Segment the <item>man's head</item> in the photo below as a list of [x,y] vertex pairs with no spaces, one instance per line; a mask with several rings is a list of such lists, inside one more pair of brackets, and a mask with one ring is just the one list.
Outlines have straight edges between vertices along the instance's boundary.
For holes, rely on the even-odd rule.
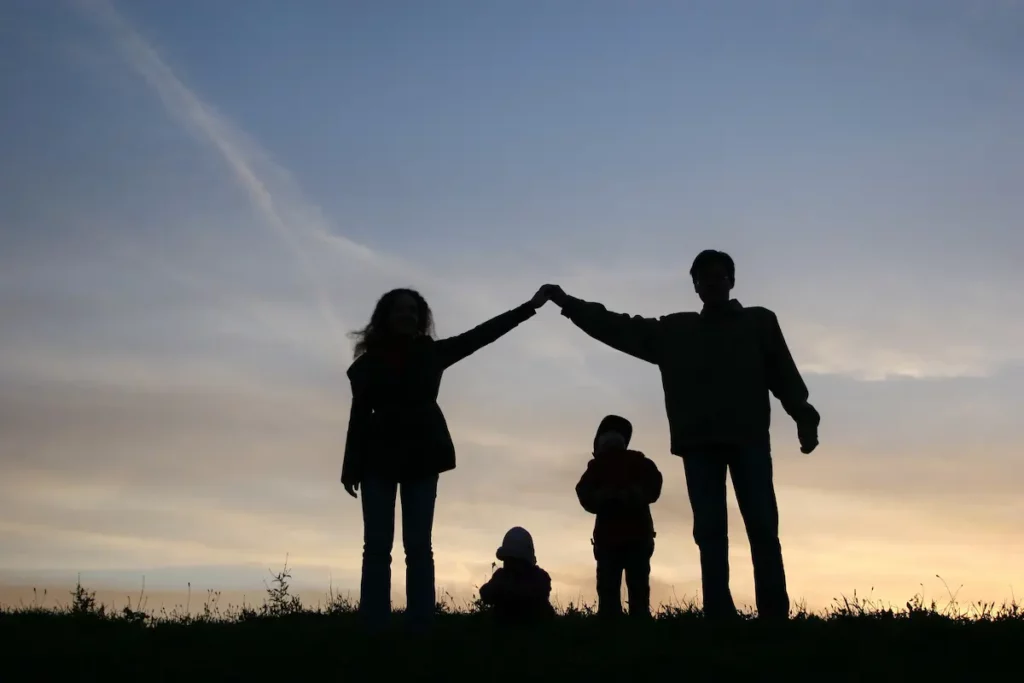
[[735,284],[735,265],[733,259],[724,252],[716,250],[704,250],[695,258],[690,271],[695,290],[705,305],[720,305],[726,303],[730,300],[730,293]]
[[616,415],[609,415],[602,419],[595,436],[594,449],[595,454],[618,449],[624,449],[628,446],[632,433],[632,424],[624,418]]

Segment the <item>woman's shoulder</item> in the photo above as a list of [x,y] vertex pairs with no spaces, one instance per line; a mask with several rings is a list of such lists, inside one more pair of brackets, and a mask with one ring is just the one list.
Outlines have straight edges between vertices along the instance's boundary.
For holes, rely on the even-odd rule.
[[372,363],[372,352],[365,352],[355,358],[349,366],[346,373],[350,380],[354,382],[358,381],[366,377]]
[[[375,348],[370,348],[354,359],[347,370],[347,374],[350,379],[364,378],[389,364],[387,358],[391,352],[387,349]],[[436,340],[429,337],[422,337],[417,339],[406,348],[398,353],[408,361],[414,364],[422,362],[424,352],[432,350]]]

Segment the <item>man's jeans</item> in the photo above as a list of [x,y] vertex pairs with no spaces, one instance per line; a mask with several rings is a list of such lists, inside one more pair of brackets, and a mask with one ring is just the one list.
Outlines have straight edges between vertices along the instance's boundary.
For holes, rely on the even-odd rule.
[[400,492],[402,512],[402,531],[406,562],[406,615],[411,624],[417,626],[427,625],[435,613],[435,573],[432,546],[432,528],[438,480],[438,475],[401,483],[379,479],[367,479],[360,484],[364,530],[364,541],[359,611],[370,627],[380,627],[388,622],[391,612],[391,564],[394,539],[396,500]]
[[715,619],[735,617],[736,609],[729,586],[729,556],[726,487],[727,472],[731,474],[734,490],[750,544],[753,566],[758,617],[772,619],[788,618],[790,605],[787,589],[780,541],[778,511],[773,482],[772,462],[770,447],[718,449],[683,456],[687,489],[694,517],[693,536],[700,551],[705,616]]

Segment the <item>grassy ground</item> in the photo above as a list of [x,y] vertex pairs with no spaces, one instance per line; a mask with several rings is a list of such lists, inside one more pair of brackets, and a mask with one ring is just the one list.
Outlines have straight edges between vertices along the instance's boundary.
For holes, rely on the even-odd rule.
[[669,677],[690,681],[748,679],[905,681],[914,676],[946,681],[968,675],[971,679],[995,675],[1019,680],[1024,671],[1024,610],[1016,604],[937,607],[914,599],[898,609],[855,599],[841,601],[823,614],[800,612],[786,625],[766,625],[747,617],[734,625],[720,626],[706,623],[695,607],[664,607],[651,623],[607,625],[596,621],[588,608],[568,605],[554,622],[536,630],[499,630],[474,604],[458,610],[442,604],[436,627],[428,634],[405,633],[398,625],[392,633],[373,636],[361,632],[349,601],[332,595],[322,607],[306,608],[288,592],[287,573],[279,575],[262,606],[220,609],[211,601],[200,614],[167,613],[151,614],[129,608],[112,613],[96,603],[94,594],[80,586],[65,609],[41,609],[25,606],[0,610],[1,680],[191,680],[251,680],[260,675],[289,680],[314,676],[337,680],[361,680],[367,677],[425,680],[456,678],[475,681],[612,680],[659,680]]

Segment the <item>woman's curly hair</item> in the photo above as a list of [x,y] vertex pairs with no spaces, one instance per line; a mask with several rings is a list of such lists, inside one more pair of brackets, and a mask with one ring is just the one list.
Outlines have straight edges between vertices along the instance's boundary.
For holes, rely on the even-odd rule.
[[350,333],[349,336],[355,340],[354,351],[354,357],[358,357],[378,346],[389,335],[388,320],[395,299],[402,295],[409,295],[416,303],[418,315],[418,333],[425,336],[434,337],[433,314],[425,299],[418,291],[408,288],[396,288],[383,294],[376,304],[368,324],[361,329]]

